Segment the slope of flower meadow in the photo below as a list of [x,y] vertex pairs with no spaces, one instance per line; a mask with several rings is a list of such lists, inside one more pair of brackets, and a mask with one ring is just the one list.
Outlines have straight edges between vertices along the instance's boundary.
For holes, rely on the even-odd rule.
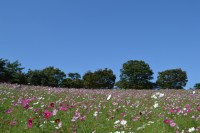
[[158,91],[150,90],[97,90],[75,89],[49,88],[47,87],[21,86],[2,84],[0,86],[0,132],[5,133],[17,133],[21,132],[26,133],[35,133],[39,132],[46,133],[122,133],[177,133],[200,132],[200,90],[191,91],[183,90],[162,90]]

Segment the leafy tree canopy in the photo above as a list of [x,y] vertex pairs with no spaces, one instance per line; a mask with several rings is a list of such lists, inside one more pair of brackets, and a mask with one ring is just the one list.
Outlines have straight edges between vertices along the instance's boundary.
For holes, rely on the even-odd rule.
[[41,71],[42,70],[31,70],[29,69],[28,73],[27,71],[27,76],[28,84],[33,85],[43,85],[44,83],[43,84],[43,79],[45,79],[45,77]]
[[26,84],[26,80],[24,79],[26,79],[25,74],[21,71],[24,69],[18,61],[10,62],[9,61],[4,59],[0,59],[0,82],[16,83],[22,84]]
[[96,71],[93,73],[90,71],[87,72],[83,77],[84,87],[87,88],[92,88],[96,89],[94,88],[101,89],[110,89],[114,87],[116,76],[114,75],[112,70],[110,69],[104,68],[106,69],[100,69]]
[[123,64],[122,70],[121,68],[120,72],[121,70],[120,80],[117,84],[118,87],[126,89],[150,89],[154,87],[150,81],[152,78],[153,80],[153,71],[151,70],[149,65],[143,61],[137,60],[130,60]]
[[200,83],[196,83],[194,86],[195,89],[200,89]]
[[163,71],[158,73],[158,77],[156,82],[158,86],[162,89],[167,89],[165,88],[172,89],[183,89],[184,86],[186,86],[188,79],[187,81],[187,76],[186,71],[182,71],[179,67],[178,69],[172,69]]
[[81,78],[81,75],[77,73],[69,73],[68,76],[68,78],[64,79],[61,84],[62,87],[71,88],[83,88],[84,86],[83,87],[83,82]]
[[44,77],[42,79],[42,84],[45,86],[49,86],[56,87],[60,86],[61,83],[66,76],[66,74],[64,72],[57,68],[55,68],[52,66],[48,67],[47,67],[41,71],[41,72]]

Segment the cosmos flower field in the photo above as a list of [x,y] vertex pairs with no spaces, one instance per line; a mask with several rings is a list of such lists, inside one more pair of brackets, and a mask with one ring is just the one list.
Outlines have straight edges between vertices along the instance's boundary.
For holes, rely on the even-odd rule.
[[116,90],[74,89],[28,86],[21,86],[5,84],[0,84],[0,132],[5,133],[17,133],[21,132],[26,133],[35,133],[39,132],[44,133],[190,133],[188,132],[200,133],[200,90],[123,90]]

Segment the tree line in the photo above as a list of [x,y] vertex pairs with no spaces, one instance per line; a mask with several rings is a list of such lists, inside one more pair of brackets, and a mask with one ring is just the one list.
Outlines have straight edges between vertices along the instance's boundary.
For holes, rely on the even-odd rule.
[[[76,88],[99,89],[111,89],[115,87],[125,89],[152,89],[156,88],[165,89],[183,89],[186,85],[188,81],[187,77],[187,73],[180,68],[165,70],[158,73],[157,81],[152,83],[153,76],[153,72],[149,65],[145,62],[141,60],[130,60],[124,63],[120,71],[120,80],[115,83],[116,76],[111,69],[106,68],[104,69],[99,69],[93,72],[88,70],[82,77],[79,73],[75,72],[76,73],[71,73],[66,74],[61,70],[52,66],[47,67],[41,70],[33,70],[29,69],[27,73],[23,72],[24,67],[17,61],[11,62],[6,59],[0,58],[0,83],[13,83],[29,85],[44,86],[56,87],[71,88]],[[199,89],[200,87],[200,83],[196,83],[194,88]]]

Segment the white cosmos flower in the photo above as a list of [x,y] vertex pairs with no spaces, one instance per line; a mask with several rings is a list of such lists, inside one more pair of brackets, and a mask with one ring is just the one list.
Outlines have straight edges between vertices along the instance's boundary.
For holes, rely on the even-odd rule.
[[111,93],[107,98],[107,100],[110,100],[111,96]]
[[62,122],[59,122],[58,126],[59,128],[62,127]]
[[191,128],[190,129],[189,127],[188,132],[192,132],[196,130],[195,129],[194,127]]
[[94,116],[96,117],[98,114],[98,112],[96,110],[93,115]]
[[159,94],[159,98],[163,97],[164,95],[165,94],[161,93]]
[[153,121],[149,121],[148,123],[153,124],[154,122]]
[[164,97],[164,93],[157,92],[156,94],[155,92],[155,94],[151,96],[151,98],[156,99],[159,97],[159,98]]
[[55,121],[50,121],[50,123],[55,123]]
[[39,104],[39,102],[38,102],[34,103],[32,104],[35,105]]
[[124,126],[125,125],[127,124],[127,121],[123,120],[121,120],[120,124]]
[[61,128],[62,126],[62,122],[60,122],[59,121],[58,126],[54,127],[57,129]]
[[152,95],[151,98],[156,99],[157,99],[156,95]]
[[140,127],[138,127],[137,130],[140,130],[146,127],[142,126]]
[[157,108],[158,107],[158,103],[156,102],[155,101],[154,108]]
[[195,94],[195,91],[193,91],[193,94]]
[[116,124],[117,124],[121,121],[118,120],[113,123]]

